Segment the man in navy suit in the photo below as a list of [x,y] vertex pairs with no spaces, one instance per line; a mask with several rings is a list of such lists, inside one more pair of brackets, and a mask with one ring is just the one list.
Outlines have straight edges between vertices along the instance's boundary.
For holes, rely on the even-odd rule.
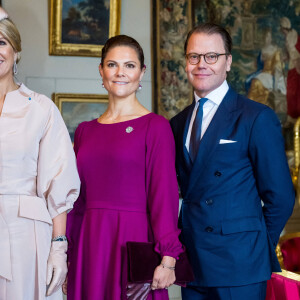
[[266,293],[266,283],[273,271],[281,271],[275,252],[275,248],[281,232],[293,209],[295,196],[285,152],[280,124],[274,112],[268,107],[237,94],[227,83],[226,76],[230,69],[232,61],[231,51],[232,45],[231,37],[225,29],[217,25],[206,23],[198,26],[191,30],[185,44],[187,78],[194,88],[194,102],[180,113],[170,120],[176,143],[176,164],[179,182],[183,199],[179,223],[182,230],[182,240],[186,247],[194,270],[195,280],[182,290],[182,300],[198,300],[202,299],[217,300],[264,300]]

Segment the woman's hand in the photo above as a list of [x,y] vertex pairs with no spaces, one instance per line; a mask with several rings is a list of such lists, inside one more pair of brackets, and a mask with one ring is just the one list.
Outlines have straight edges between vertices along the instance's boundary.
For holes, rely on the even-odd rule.
[[66,278],[62,286],[62,290],[65,295],[67,295],[67,290],[68,276],[66,276]]
[[46,283],[48,286],[47,292],[47,296],[51,295],[61,287],[65,280],[68,271],[67,264],[67,254],[66,254],[68,246],[66,241],[53,241],[51,244],[50,254],[49,255],[47,265],[47,272]]
[[176,279],[175,274],[175,270],[170,269],[167,267],[175,267],[176,261],[176,259],[172,257],[168,256],[164,256],[160,265],[156,268],[154,272],[152,284],[151,286],[152,290],[168,288],[170,286],[174,283]]
[[[68,244],[66,240],[60,240],[56,241],[52,239],[50,251],[47,264],[47,272],[46,283],[48,286],[47,293],[46,293],[48,297],[60,288],[64,282],[68,271],[67,264],[67,255],[66,253],[68,248]],[[67,213],[63,212],[55,217],[53,220],[53,227],[52,238],[64,236],[66,229],[66,223]]]

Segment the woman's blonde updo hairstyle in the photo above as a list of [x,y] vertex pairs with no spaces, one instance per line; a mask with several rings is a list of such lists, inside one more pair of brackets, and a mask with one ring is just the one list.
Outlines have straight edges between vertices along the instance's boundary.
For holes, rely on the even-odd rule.
[[16,63],[18,63],[20,59],[20,53],[22,49],[21,46],[21,39],[20,34],[15,24],[8,18],[5,18],[0,21],[0,32],[3,36],[10,44],[14,50],[18,55],[17,58]]

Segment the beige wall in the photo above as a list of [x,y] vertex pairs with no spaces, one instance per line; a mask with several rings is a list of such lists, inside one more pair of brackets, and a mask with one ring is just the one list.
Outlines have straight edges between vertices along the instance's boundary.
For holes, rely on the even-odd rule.
[[[106,90],[101,87],[101,79],[98,72],[99,58],[83,57],[49,56],[48,51],[48,0],[2,0],[3,7],[7,10],[10,16],[17,26],[21,34],[22,40],[22,47],[21,60],[17,77],[19,81],[25,83],[29,88],[46,95],[50,97],[53,92],[75,93],[89,93],[106,94]],[[141,103],[151,110],[152,95],[151,80],[151,42],[150,17],[151,19],[150,1],[144,0],[123,0],[121,14],[121,33],[130,35],[140,42],[145,52],[145,62],[147,66],[147,70],[142,83],[143,89],[138,93],[138,97]]]

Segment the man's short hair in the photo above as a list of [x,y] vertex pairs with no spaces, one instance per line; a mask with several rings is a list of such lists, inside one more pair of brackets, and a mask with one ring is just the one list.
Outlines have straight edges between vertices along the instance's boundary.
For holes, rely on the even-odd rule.
[[226,29],[219,25],[212,23],[203,23],[196,26],[192,29],[189,32],[186,39],[184,47],[184,52],[186,53],[188,43],[189,39],[193,33],[204,33],[208,35],[217,34],[219,34],[222,38],[224,44],[225,52],[229,54],[231,54],[232,46],[232,39],[230,35]]

